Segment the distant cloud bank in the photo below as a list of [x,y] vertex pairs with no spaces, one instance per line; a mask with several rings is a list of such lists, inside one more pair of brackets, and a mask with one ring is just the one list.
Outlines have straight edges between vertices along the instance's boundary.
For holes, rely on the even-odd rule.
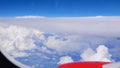
[[29,18],[27,19],[32,18],[46,18],[43,16],[18,16],[14,18],[21,18],[26,19]]
[[41,30],[45,32],[61,33],[63,32],[67,33],[71,33],[86,34],[97,35],[112,36],[120,36],[119,33],[120,35],[120,26],[119,28],[120,22],[120,17],[118,16],[102,16],[86,17],[63,17],[51,18],[47,17],[49,18],[42,16],[19,16],[15,18],[1,18],[0,20],[0,24],[3,25],[3,24],[6,25],[15,25],[24,27],[33,28]]

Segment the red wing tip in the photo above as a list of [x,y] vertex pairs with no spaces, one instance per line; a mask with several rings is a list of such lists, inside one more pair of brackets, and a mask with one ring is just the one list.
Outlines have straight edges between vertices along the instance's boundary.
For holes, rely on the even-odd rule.
[[103,68],[101,67],[105,64],[108,64],[112,62],[102,62],[94,61],[96,62],[92,61],[93,62],[89,61],[84,61],[86,62],[75,62],[63,64],[62,64],[57,68]]

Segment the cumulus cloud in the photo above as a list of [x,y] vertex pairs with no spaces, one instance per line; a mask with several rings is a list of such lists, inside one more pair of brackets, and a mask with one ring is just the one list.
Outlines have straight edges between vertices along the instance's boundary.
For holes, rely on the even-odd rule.
[[[61,54],[65,54],[71,52],[79,52],[77,51],[81,52],[85,49],[89,47],[91,47],[95,48],[97,44],[103,43],[105,43],[103,42],[107,40],[103,37],[104,38],[94,36],[90,36],[90,37],[85,35],[84,37],[84,35],[74,34],[75,35],[71,34],[59,34],[55,33],[57,34],[52,34],[50,33],[52,35],[48,36],[48,37],[46,36],[50,34],[48,33],[45,33],[39,30],[34,29],[30,29],[17,26],[10,26],[6,28],[4,27],[0,27],[0,42],[1,42],[0,44],[6,51],[12,55],[12,56],[17,57],[17,56],[18,55],[18,57],[20,57],[19,54],[17,54],[15,53],[17,52],[21,54],[21,58],[23,56],[29,56],[27,55],[22,51],[27,50],[40,49],[38,50],[43,51],[49,53],[53,53],[46,48],[49,48],[54,50],[58,53]],[[39,48],[36,46],[40,46]],[[97,42],[94,42],[95,41]],[[17,49],[19,50],[16,50]]]
[[21,18],[25,19],[34,18],[46,18],[43,16],[18,16],[15,18]]
[[61,57],[59,62],[57,63],[59,64],[63,64],[73,62],[73,59],[69,56],[64,56],[62,57]]
[[100,61],[111,62],[112,60],[111,59],[111,55],[108,50],[108,48],[104,45],[99,45],[99,46],[96,50],[95,52],[93,49],[89,48],[86,50],[80,55],[83,61]]
[[[7,27],[0,27],[0,44],[2,48],[6,50],[9,54],[13,56],[14,58],[19,57],[30,56],[23,51],[28,50],[32,50],[37,49],[43,52],[50,53],[48,54],[53,53],[46,48],[49,48],[54,50],[58,53],[73,52],[81,50],[82,52],[82,49],[86,48],[86,47],[90,45],[86,44],[86,42],[80,41],[84,39],[83,38],[79,39],[80,37],[77,35],[68,35],[62,34],[64,35],[55,34],[51,34],[51,36],[49,36],[45,38],[45,37],[47,34],[47,32],[45,36],[45,33],[39,30],[33,29],[29,29],[17,26],[11,26]],[[73,46],[74,44],[74,48]]]
[[[90,37],[87,35],[83,36],[85,35],[78,36],[80,35],[63,34],[65,33],[61,34],[51,34],[51,35],[47,37],[47,32],[45,36],[45,33],[38,30],[33,29],[29,29],[17,26],[11,26],[7,28],[0,27],[0,40],[1,44],[0,42],[1,47],[5,49],[8,53],[14,57],[20,57],[27,56],[29,55],[22,51],[28,50],[31,50],[38,49],[43,52],[45,52],[51,54],[53,53],[47,48],[55,50],[58,54],[64,54],[64,55],[71,52],[79,52],[77,51],[82,52],[84,49],[89,48],[96,48],[97,45],[105,42],[107,39],[103,37],[104,38],[102,38],[98,36],[97,37],[95,36],[91,36],[90,34]],[[85,52],[91,52],[91,54],[94,54],[94,51],[91,49],[89,49]],[[97,48],[97,53],[99,54],[98,50]],[[105,49],[104,46],[103,48]]]
[[87,43],[84,41],[82,40],[85,38],[78,35],[68,35],[70,34],[66,35],[65,36],[64,32],[62,36],[58,34],[52,35],[54,36],[49,36],[46,41],[45,44],[45,46],[54,50],[59,53],[65,54],[64,53],[74,52],[81,51],[87,47],[89,47],[89,43]]
[[33,41],[32,36],[36,35],[37,36],[36,34],[40,35],[41,37],[43,32],[38,31],[40,32],[36,31],[38,30],[29,30],[31,29],[28,30],[25,28],[15,26],[11,26],[7,28],[2,28],[1,26],[0,31],[0,46],[5,50],[11,55],[14,57],[19,57],[28,56],[28,54],[22,51],[26,50],[30,50],[35,49],[37,48],[35,44],[34,43],[34,39]]

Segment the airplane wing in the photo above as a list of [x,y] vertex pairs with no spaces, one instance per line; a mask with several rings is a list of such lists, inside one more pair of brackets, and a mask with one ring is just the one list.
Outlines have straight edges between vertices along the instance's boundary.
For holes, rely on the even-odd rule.
[[71,62],[73,63],[68,63],[60,65],[58,68],[103,68],[103,65],[111,63],[109,62]]

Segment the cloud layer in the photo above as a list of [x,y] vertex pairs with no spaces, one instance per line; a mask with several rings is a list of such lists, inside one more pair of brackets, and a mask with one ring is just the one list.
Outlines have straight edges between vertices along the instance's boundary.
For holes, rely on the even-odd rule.
[[[76,18],[30,18],[18,18],[0,19],[0,47],[4,49],[8,54],[18,61],[27,65],[31,67],[40,68],[38,67],[43,67],[45,68],[52,67],[52,68],[59,64],[82,60],[87,61],[114,61],[113,56],[116,57],[120,57],[118,56],[119,52],[119,34],[120,30],[118,26],[119,26],[119,17],[78,17]],[[32,60],[30,59],[40,59],[38,60],[30,61]],[[45,65],[46,64],[48,64],[48,67]],[[105,45],[100,45],[103,44]],[[29,61],[29,65],[28,63]]]
[[[53,18],[37,18],[33,16],[29,16],[25,16],[25,18],[28,18],[28,19],[15,18],[3,19],[1,17],[0,22],[1,23],[3,23],[9,25],[14,25],[23,26],[31,28],[35,28],[41,30],[45,32],[52,32],[59,33],[63,32],[72,33],[87,34],[96,35],[114,36],[119,36],[120,32],[119,28],[120,22],[119,24],[120,20],[119,19],[120,17],[114,16],[108,17],[110,16],[102,16],[98,17],[100,16],[92,17],[69,17]],[[31,18],[32,17],[35,19],[29,19],[29,17]],[[24,18],[24,16],[22,17]]]

